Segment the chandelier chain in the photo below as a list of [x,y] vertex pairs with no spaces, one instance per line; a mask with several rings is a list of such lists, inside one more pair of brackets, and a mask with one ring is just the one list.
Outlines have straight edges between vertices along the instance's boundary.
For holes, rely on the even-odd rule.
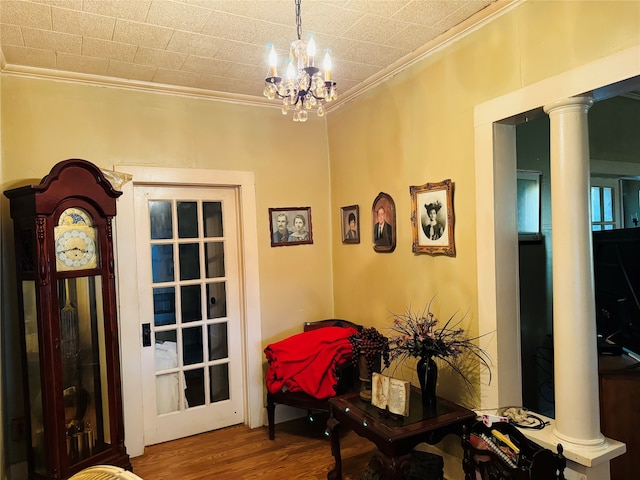
[[296,18],[297,32],[297,36],[298,40],[301,40],[302,33],[301,20],[301,0],[295,0],[296,10]]

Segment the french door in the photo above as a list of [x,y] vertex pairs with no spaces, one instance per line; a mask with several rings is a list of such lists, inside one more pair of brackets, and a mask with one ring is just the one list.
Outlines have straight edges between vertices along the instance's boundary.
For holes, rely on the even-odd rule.
[[135,191],[135,215],[137,244],[139,317],[141,325],[142,356],[141,360],[145,446],[244,422],[244,409],[240,298],[240,271],[238,251],[235,191],[231,188],[201,188],[136,186]]

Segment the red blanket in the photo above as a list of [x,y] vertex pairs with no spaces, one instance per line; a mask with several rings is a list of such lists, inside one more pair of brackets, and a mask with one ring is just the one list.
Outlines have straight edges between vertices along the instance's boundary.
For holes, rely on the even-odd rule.
[[302,391],[315,398],[322,399],[335,396],[337,383],[336,368],[352,358],[352,346],[348,337],[358,333],[355,329],[348,327],[324,327],[295,335],[281,341],[268,345],[264,351],[269,364],[266,376],[266,386],[271,393],[275,393],[284,387],[288,390],[294,392]]

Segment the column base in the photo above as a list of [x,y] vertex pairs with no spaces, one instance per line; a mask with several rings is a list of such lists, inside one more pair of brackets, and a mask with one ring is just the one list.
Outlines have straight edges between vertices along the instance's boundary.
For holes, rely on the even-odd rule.
[[557,439],[557,443],[561,443],[565,449],[578,450],[586,450],[595,451],[607,449],[607,444],[604,437],[601,433],[598,438],[590,439],[584,439],[573,437],[559,432],[555,426],[551,433],[551,439]]

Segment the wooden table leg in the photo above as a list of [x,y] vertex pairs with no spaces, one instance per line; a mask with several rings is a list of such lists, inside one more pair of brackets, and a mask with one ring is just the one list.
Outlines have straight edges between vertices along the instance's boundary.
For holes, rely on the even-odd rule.
[[411,454],[403,455],[399,457],[389,457],[378,450],[375,455],[382,467],[383,477],[386,480],[402,480],[404,473],[408,470],[411,458]]
[[331,445],[332,454],[335,460],[335,464],[334,469],[328,472],[327,479],[330,480],[342,480],[341,461],[339,430],[340,422],[331,416],[327,422],[327,424]]

